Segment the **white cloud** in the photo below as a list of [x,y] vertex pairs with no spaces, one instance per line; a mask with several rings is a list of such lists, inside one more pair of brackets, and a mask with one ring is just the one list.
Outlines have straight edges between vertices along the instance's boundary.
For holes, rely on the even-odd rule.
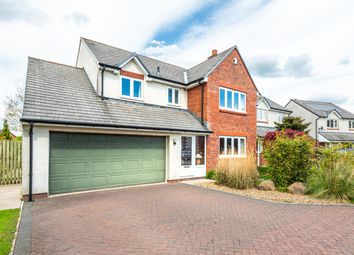
[[[328,0],[324,1],[317,0],[313,1],[300,0],[296,1],[287,0],[270,2],[266,5],[260,1],[243,1],[232,2],[212,17],[206,27],[193,27],[179,42],[175,42],[180,49],[174,56],[167,47],[166,54],[169,60],[181,65],[190,66],[203,60],[210,55],[211,49],[216,48],[220,51],[236,44],[247,64],[259,90],[265,95],[284,105],[292,98],[305,99],[317,98],[322,93],[336,97],[349,96],[348,100],[342,102],[341,105],[354,113],[353,73],[354,64],[348,60],[354,57],[354,33],[350,33],[354,19],[352,12],[354,8],[354,2],[349,0],[333,1]],[[251,68],[252,61],[257,58],[269,75],[263,76],[255,69]],[[347,60],[341,61],[343,65],[338,65],[338,61],[344,56]]]
[[100,2],[80,0],[76,1],[66,0],[57,1],[35,0],[0,0],[0,33],[2,37],[0,41],[0,119],[2,119],[4,108],[1,102],[7,96],[14,95],[17,86],[24,86],[26,77],[27,57],[31,56],[67,64],[74,65],[76,57],[80,36],[100,41],[133,51],[142,51],[143,47],[150,41],[155,33],[162,27],[170,25],[184,18],[204,4],[203,0],[183,0],[161,1],[157,0],[145,1],[125,1],[105,0]]
[[[348,100],[337,100],[345,108],[354,112],[354,95],[353,91],[354,63],[349,60],[354,58],[354,33],[347,32],[352,30],[354,2],[349,0],[332,1],[328,0],[322,1],[291,0],[275,1],[247,0],[227,2],[224,7],[209,17],[201,24],[197,24],[186,30],[181,40],[170,45],[162,41],[155,41],[154,35],[158,30],[171,28],[177,22],[187,17],[204,4],[203,0],[143,1],[102,1],[98,3],[94,1],[72,1],[68,0],[56,1],[36,0],[32,1],[16,0],[14,6],[3,8],[3,3],[8,3],[13,1],[0,0],[0,32],[2,36],[0,43],[0,99],[15,93],[17,85],[24,85],[28,55],[74,65],[80,36],[100,41],[133,51],[145,53],[182,66],[189,67],[206,59],[214,48],[220,51],[236,44],[250,69],[257,86],[261,92],[283,105],[291,98],[305,99],[324,98],[331,96],[342,99],[346,96]],[[262,56],[270,61],[262,64],[264,68],[276,73],[280,70],[280,75],[261,76],[251,65],[254,58],[262,63]],[[41,17],[34,22],[28,19],[36,13]],[[75,22],[74,13],[82,15]],[[62,18],[68,15],[74,23]],[[3,111],[0,104],[0,119]],[[32,12],[22,11],[25,7]]]
[[86,25],[90,20],[87,16],[79,12],[73,12],[69,14],[66,14],[64,18],[69,21],[73,22],[78,25]]

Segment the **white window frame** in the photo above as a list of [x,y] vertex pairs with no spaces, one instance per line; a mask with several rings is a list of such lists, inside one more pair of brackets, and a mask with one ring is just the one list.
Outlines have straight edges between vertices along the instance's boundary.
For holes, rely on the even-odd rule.
[[[243,113],[247,113],[247,94],[243,92],[236,90],[229,89],[224,87],[219,87],[219,109],[230,111]],[[225,105],[223,108],[220,104],[220,91],[223,90],[225,91]],[[227,105],[227,92],[230,91],[232,92],[232,97],[231,108],[228,108]],[[234,93],[238,93],[238,109],[237,111],[234,107]],[[245,100],[244,111],[242,110],[240,110],[241,102],[241,95],[243,95],[245,96]]]
[[[131,99],[136,100],[143,100],[144,86],[144,80],[134,78],[127,76],[125,76],[121,75],[120,80],[120,94],[121,98]],[[129,79],[130,81],[130,96],[124,95],[123,94],[123,81],[122,83],[123,78],[125,79]],[[141,97],[134,97],[134,81],[139,81],[141,84]]]
[[[222,158],[227,158],[232,157],[239,158],[246,157],[247,155],[247,141],[246,137],[232,136],[219,136],[218,141],[219,146],[218,149],[218,153],[220,153],[220,139],[223,138],[224,138],[224,146],[223,154],[219,154],[219,157]],[[231,138],[232,140],[232,145],[231,149],[232,153],[231,155],[227,155],[226,152],[228,150],[225,150],[227,142],[227,138]],[[238,146],[239,150],[237,155],[233,154],[234,152],[234,142],[236,138],[238,142]],[[241,150],[240,143],[241,139],[244,139],[244,154],[239,153],[241,152]]]
[[[338,129],[338,120],[334,119],[328,119],[326,124],[327,128],[332,129]],[[330,125],[327,124],[331,123],[330,124]],[[333,122],[333,126],[332,124]]]
[[349,129],[352,129],[350,130],[354,129],[354,120],[349,120]]
[[[206,136],[204,136],[204,163],[203,165],[197,165],[195,161],[196,161],[196,136],[202,136],[204,135],[182,135],[180,138],[180,142],[182,141],[182,137],[191,137],[192,139],[192,152],[191,150],[192,155],[191,162],[192,160],[191,165],[182,165],[182,160],[180,161],[181,167],[187,168],[194,167],[205,167],[206,165]],[[180,154],[182,157],[182,144],[181,142]]]
[[[167,104],[169,105],[180,106],[181,104],[181,93],[180,89],[172,87],[168,87],[167,90]],[[171,88],[173,92],[172,97],[172,102],[169,102],[169,91]],[[178,92],[178,103],[175,103],[175,94],[177,90]]]
[[[264,109],[257,109],[257,121],[264,122],[268,122],[268,119],[269,111]],[[263,119],[258,118],[259,116],[259,112],[260,112],[264,113],[262,114],[261,115],[262,118],[264,114],[265,118]]]

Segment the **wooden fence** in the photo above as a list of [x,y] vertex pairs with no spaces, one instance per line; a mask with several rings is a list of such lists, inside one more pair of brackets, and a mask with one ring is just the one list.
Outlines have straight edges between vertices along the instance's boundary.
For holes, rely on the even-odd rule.
[[1,141],[0,139],[0,185],[17,184],[21,183],[22,175],[22,141],[11,141],[7,140]]

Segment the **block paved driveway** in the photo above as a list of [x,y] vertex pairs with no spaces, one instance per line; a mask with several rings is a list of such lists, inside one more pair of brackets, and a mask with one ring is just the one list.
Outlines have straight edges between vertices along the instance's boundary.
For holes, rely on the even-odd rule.
[[33,205],[32,254],[227,254],[354,254],[354,206],[329,206],[278,204],[183,184],[163,184],[161,185],[139,187],[66,196],[37,200]]

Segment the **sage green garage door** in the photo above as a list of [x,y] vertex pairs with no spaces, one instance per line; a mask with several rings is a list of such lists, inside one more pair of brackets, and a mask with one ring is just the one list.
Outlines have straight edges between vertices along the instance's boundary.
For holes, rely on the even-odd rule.
[[63,133],[50,133],[50,156],[49,179],[49,193],[54,194],[96,189],[123,186],[150,183],[161,182],[165,181],[165,137],[128,136],[85,134]]

